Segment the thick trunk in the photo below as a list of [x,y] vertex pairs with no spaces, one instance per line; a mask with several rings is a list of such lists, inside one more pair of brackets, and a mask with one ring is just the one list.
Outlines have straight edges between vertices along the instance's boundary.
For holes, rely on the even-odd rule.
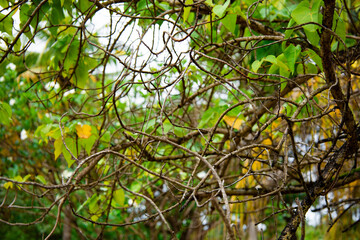
[[251,240],[257,240],[257,232],[255,224],[254,216],[250,215],[250,217],[248,221],[248,238],[246,239]]
[[321,172],[319,179],[313,186],[309,188],[309,195],[301,203],[301,209],[296,210],[287,225],[282,232],[279,239],[293,239],[296,235],[296,231],[305,216],[306,213],[317,198],[322,194],[329,191],[330,184],[329,184],[340,170],[343,165],[344,161],[357,151],[358,145],[357,146],[356,124],[352,113],[347,104],[346,99],[342,91],[342,89],[336,76],[335,67],[331,50],[331,40],[333,36],[330,31],[332,28],[333,19],[335,8],[335,0],[325,0],[324,3],[322,29],[320,41],[322,62],[324,70],[326,82],[331,85],[331,93],[337,104],[342,114],[342,117],[349,133],[350,137],[343,145],[329,160]]
[[72,216],[71,211],[69,206],[66,206],[64,210],[64,216],[65,214],[63,221],[63,229],[62,240],[71,240],[71,232],[72,228],[71,226],[72,220]]

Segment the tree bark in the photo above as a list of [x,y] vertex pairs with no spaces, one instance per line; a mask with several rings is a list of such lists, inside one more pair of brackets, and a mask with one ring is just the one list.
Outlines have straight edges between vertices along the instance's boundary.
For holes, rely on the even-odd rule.
[[67,205],[64,210],[63,230],[62,239],[63,240],[71,240],[71,234],[72,226],[71,228],[72,218],[72,214],[69,205]]
[[[345,160],[347,159],[357,151],[358,147],[357,139],[356,124],[352,112],[349,108],[345,97],[343,93],[335,72],[335,66],[331,50],[331,45],[332,37],[334,37],[331,32],[335,7],[335,0],[324,0],[323,19],[322,25],[323,25],[320,42],[321,50],[321,55],[326,81],[331,86],[330,90],[333,97],[342,114],[343,120],[347,128],[350,137],[342,146],[328,161],[324,168],[321,172],[319,178],[314,185],[314,186],[309,189],[310,195],[305,198],[301,203],[302,211],[296,210],[289,222],[280,235],[279,239],[283,240],[287,239],[291,239],[296,235],[296,231],[300,224],[301,220],[314,202],[323,192],[327,193],[333,185],[329,184],[336,175],[341,169]],[[301,217],[301,211],[303,215]]]

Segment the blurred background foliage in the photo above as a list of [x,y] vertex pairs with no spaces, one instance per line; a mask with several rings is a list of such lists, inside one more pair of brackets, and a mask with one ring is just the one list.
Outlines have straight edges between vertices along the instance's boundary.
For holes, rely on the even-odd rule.
[[[328,82],[321,45],[323,14],[327,5],[322,1],[229,1],[147,1],[34,0],[18,1],[1,1],[0,24],[0,140],[0,233],[3,239],[218,239],[241,237],[247,239],[277,239],[286,226],[299,211],[298,206],[321,180],[318,169],[325,169],[350,140],[352,135],[344,116],[347,110],[340,108],[331,90],[337,83]],[[322,184],[323,192],[317,195],[306,217],[306,224],[297,229],[297,239],[360,239],[359,172],[356,147],[339,165],[333,166],[334,174]],[[339,84],[358,131],[359,111],[360,4],[356,1],[336,1],[330,42],[332,61]]]

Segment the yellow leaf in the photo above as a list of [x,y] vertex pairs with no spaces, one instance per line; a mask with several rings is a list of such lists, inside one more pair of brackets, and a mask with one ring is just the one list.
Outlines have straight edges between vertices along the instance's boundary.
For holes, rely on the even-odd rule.
[[272,141],[268,138],[264,140],[263,139],[262,144],[269,145],[271,146],[272,145]]
[[92,221],[97,221],[101,215],[92,215],[91,218]]
[[57,139],[56,139],[54,143],[54,147],[55,149],[54,154],[55,160],[57,159],[62,152],[62,148],[63,144],[61,137]]
[[21,176],[17,176],[13,178],[14,180],[20,182],[24,182],[23,178]]
[[88,138],[91,136],[91,126],[87,125],[77,125],[76,128],[77,134],[79,138],[87,139]]
[[260,170],[262,168],[261,164],[262,163],[258,161],[254,161],[252,165],[252,170]]
[[128,148],[125,152],[126,156],[133,160],[135,160],[137,156],[135,155],[137,155],[137,151],[136,150],[132,148]]
[[237,117],[230,117],[225,115],[223,118],[224,121],[231,127],[235,129],[239,130],[241,125],[243,122],[243,120],[242,120]]
[[6,183],[2,186],[6,189],[10,189],[8,188],[12,189],[13,187],[13,183],[12,182],[8,182]]
[[120,50],[116,50],[115,53],[116,55],[121,56],[126,55],[126,51],[125,51],[121,49]]
[[[189,7],[185,7],[184,10],[183,16],[184,22],[187,21],[192,7],[190,6]],[[186,0],[185,3],[187,5],[189,5],[193,4],[193,0]]]
[[113,192],[113,197],[114,201],[120,205],[122,207],[124,206],[125,196],[124,190],[123,189],[119,189]]
[[215,18],[215,14],[213,13],[211,14],[211,18],[210,15],[207,15],[205,18],[205,20],[206,24],[204,25],[205,29],[205,30],[210,31],[212,30],[213,25],[210,23],[213,22]]
[[88,76],[90,77],[90,78],[93,82],[97,82],[97,80],[95,76],[93,75]]

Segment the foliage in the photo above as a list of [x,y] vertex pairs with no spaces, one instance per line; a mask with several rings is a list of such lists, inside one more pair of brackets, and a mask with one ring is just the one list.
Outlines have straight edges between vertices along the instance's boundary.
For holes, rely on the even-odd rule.
[[[296,1],[211,0],[201,1],[140,0],[136,1],[115,0],[44,0],[0,1],[0,83],[0,185],[0,233],[7,239],[43,238],[84,239],[242,239],[293,239],[294,235],[306,240],[326,235],[326,239],[359,237],[356,231],[359,221],[359,187],[360,171],[357,165],[359,136],[360,8],[356,1]],[[319,228],[306,226],[306,213],[312,211],[323,215]]]

